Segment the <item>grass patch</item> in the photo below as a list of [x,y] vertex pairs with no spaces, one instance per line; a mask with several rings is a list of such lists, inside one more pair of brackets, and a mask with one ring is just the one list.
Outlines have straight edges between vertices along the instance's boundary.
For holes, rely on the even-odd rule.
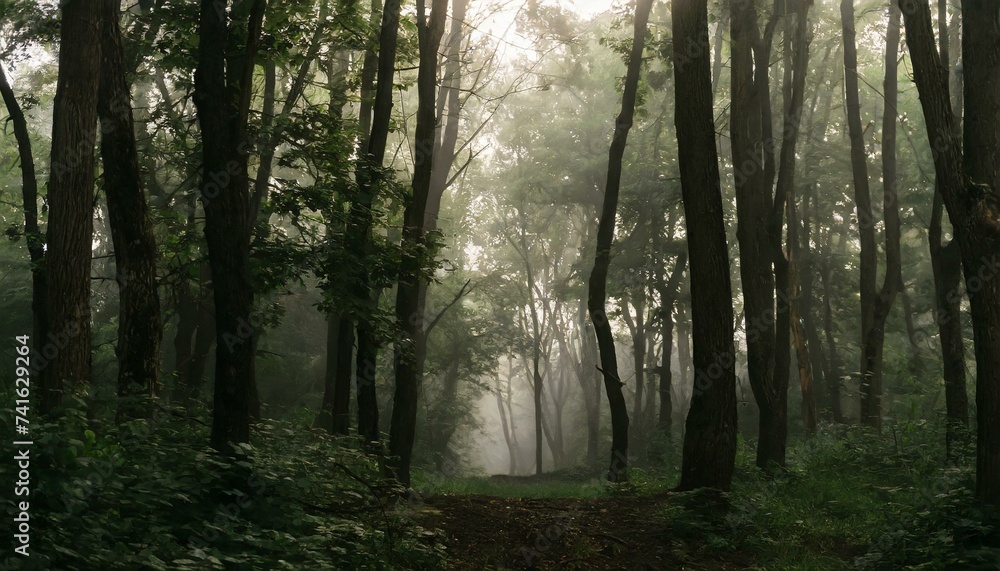
[[474,476],[454,478],[441,477],[432,472],[420,471],[413,473],[413,488],[424,494],[483,495],[510,498],[575,498],[582,499],[598,497],[606,493],[605,482],[596,475],[589,475],[587,470],[562,470],[537,476]]

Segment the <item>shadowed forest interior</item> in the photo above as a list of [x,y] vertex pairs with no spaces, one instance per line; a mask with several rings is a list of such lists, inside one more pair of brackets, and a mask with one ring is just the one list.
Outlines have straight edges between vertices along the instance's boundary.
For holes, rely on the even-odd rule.
[[990,0],[307,0],[1,0],[0,89],[4,104],[0,137],[0,379],[5,529],[0,569],[998,569],[1000,560],[1000,3]]

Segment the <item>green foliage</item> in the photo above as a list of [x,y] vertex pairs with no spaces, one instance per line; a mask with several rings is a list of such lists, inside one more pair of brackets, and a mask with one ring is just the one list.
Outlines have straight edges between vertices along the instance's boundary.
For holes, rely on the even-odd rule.
[[[400,515],[388,504],[395,491],[381,484],[377,463],[352,445],[303,426],[279,422],[260,423],[255,428],[255,446],[242,445],[236,458],[224,457],[203,446],[208,436],[200,418],[182,418],[169,411],[118,426],[88,418],[80,401],[68,405],[59,423],[32,424],[31,557],[11,559],[11,569],[325,569],[438,568],[443,555],[436,538]],[[13,482],[12,462],[3,462],[0,477]],[[14,503],[5,496],[2,511],[13,518]],[[0,413],[3,423],[13,424],[7,409]]]
[[[672,496],[661,516],[676,553],[693,561],[717,558],[746,560],[746,568],[787,569],[845,569],[857,567],[868,569],[995,569],[1000,559],[996,514],[988,512],[971,497],[971,467],[943,468],[943,445],[926,454],[912,448],[898,449],[892,441],[878,438],[868,430],[824,428],[814,439],[791,443],[787,471],[775,477],[768,476],[755,467],[753,446],[741,442],[732,492],[724,493],[700,490]],[[939,431],[921,426],[913,439],[939,438]]]

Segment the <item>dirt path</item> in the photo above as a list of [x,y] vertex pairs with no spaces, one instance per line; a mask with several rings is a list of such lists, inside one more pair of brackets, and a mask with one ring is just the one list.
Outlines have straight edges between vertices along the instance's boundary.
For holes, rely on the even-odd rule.
[[586,499],[553,499],[507,498],[479,495],[459,495],[439,494],[426,498],[420,518],[425,527],[442,531],[446,537],[452,569],[621,569],[625,570],[744,569],[752,562],[696,560],[672,549],[663,524],[656,524],[656,515],[666,496],[622,497]]

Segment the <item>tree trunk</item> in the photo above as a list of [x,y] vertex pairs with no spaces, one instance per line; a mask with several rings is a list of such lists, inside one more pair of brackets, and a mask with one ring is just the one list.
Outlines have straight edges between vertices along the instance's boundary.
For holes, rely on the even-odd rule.
[[[861,346],[867,346],[874,318],[876,298],[876,252],[874,220],[871,204],[867,158],[861,121],[854,4],[853,0],[841,0],[841,12],[844,49],[846,105],[848,128],[851,147],[851,159],[856,213],[861,245],[860,271],[861,327]],[[864,374],[867,369],[866,358],[863,354],[861,366],[861,422],[870,426],[878,426],[881,416],[878,389],[872,376]]]
[[417,22],[419,53],[417,121],[414,138],[415,151],[413,156],[414,168],[412,191],[404,212],[402,245],[403,249],[396,303],[396,320],[400,330],[394,357],[395,389],[390,430],[390,469],[394,477],[405,486],[409,486],[411,458],[416,426],[417,409],[422,373],[418,366],[414,349],[417,332],[423,327],[422,310],[419,292],[421,285],[420,273],[421,259],[417,252],[425,243],[424,224],[432,171],[435,134],[435,101],[438,70],[438,52],[444,29],[448,0],[432,0],[431,12],[428,18],[424,0],[417,0]]
[[[958,220],[961,228],[958,233],[971,309],[977,368],[976,399],[978,433],[977,448],[977,495],[992,506],[1000,507],[1000,280],[996,279],[1000,268],[1000,133],[1000,21],[996,3],[985,0],[962,0],[963,22],[962,46],[965,124],[963,134],[965,182],[963,199],[967,209],[964,216],[955,216],[956,204],[948,207],[951,220]],[[949,206],[948,193],[944,193],[946,206]]]
[[[900,14],[897,6],[890,4],[886,46],[884,90],[885,106],[882,129],[882,152],[884,195],[884,216],[886,247],[886,273],[882,287],[874,301],[873,314],[870,328],[863,338],[862,359],[862,422],[881,430],[883,410],[881,404],[883,389],[883,354],[886,323],[895,298],[902,287],[900,241],[900,224],[897,194],[896,135],[898,89],[897,84],[897,60],[900,36]],[[875,225],[872,218],[870,225]]]
[[212,273],[217,343],[211,446],[217,450],[230,452],[232,443],[248,442],[254,379],[253,326],[253,290],[251,285],[249,256],[251,232],[250,197],[244,139],[249,111],[254,62],[266,1],[254,0],[252,6],[236,5],[232,17],[237,23],[248,10],[246,28],[239,25],[229,26],[225,18],[228,1],[221,4],[215,0],[202,0],[194,99],[201,128],[203,169],[201,184],[201,194],[205,212],[205,233]]
[[31,266],[32,281],[31,290],[32,294],[31,301],[32,318],[31,361],[37,362],[46,337],[47,313],[47,290],[44,264],[45,238],[39,229],[37,181],[27,124],[22,110],[4,71],[0,67],[0,92],[9,115],[17,142],[22,182],[22,201],[25,221],[24,230]]
[[1000,151],[1000,33],[993,3],[969,0],[963,2],[963,51],[965,90],[965,124],[961,132],[951,106],[948,74],[935,47],[930,8],[926,0],[899,0],[904,17],[907,40],[933,155],[942,198],[954,225],[960,249],[971,308],[977,367],[977,496],[986,503],[1000,507],[1000,402],[1000,288],[995,278],[1000,268],[997,253],[1000,249],[1000,198],[997,191]]
[[42,370],[41,413],[50,414],[58,407],[66,391],[89,382],[91,370],[91,316],[89,300],[92,251],[94,187],[94,149],[97,121],[97,103],[101,63],[100,52],[100,3],[82,0],[70,0],[62,4],[58,76],[53,115],[51,173],[48,188],[49,215],[46,262],[48,320],[47,325],[47,342],[35,364],[48,363]]
[[609,155],[609,163],[602,210],[598,229],[595,262],[588,284],[588,310],[595,329],[600,355],[601,370],[608,399],[612,423],[612,438],[611,461],[607,477],[610,482],[627,482],[629,422],[627,407],[619,376],[614,340],[610,323],[606,313],[607,289],[607,278],[614,232],[622,171],[622,164],[628,135],[633,123],[648,20],[653,0],[637,0],[635,6],[633,42],[629,58],[623,93],[621,112],[616,120],[614,133]]
[[662,345],[661,362],[659,368],[659,413],[656,424],[657,429],[663,436],[668,447],[672,447],[673,427],[673,404],[672,400],[673,382],[671,366],[672,351],[674,340],[674,328],[673,309],[679,292],[680,282],[687,264],[687,252],[682,252],[676,259],[673,270],[667,282],[663,280],[662,269],[659,282],[660,312]]
[[[762,99],[769,97],[767,85],[767,66],[755,66],[755,60],[769,57],[774,23],[770,22],[762,40],[758,28],[758,14],[754,3],[741,0],[733,0],[731,4],[731,35],[733,47],[731,79],[732,101],[730,132],[731,132],[736,193],[740,266],[746,335],[748,378],[760,411],[758,432],[757,465],[765,470],[771,462],[784,465],[784,442],[774,443],[768,436],[779,432],[771,426],[780,418],[775,408],[778,404],[773,397],[776,371],[775,352],[774,298],[775,284],[767,221],[771,207],[773,179],[767,166],[768,156],[761,153],[759,143],[770,128],[770,105]],[[768,451],[778,449],[774,455]]]
[[[928,234],[935,289],[935,312],[942,350],[943,372],[946,406],[946,454],[949,459],[955,460],[957,445],[965,440],[969,423],[965,352],[960,307],[962,295],[960,291],[961,270],[961,257],[958,241],[953,238],[946,246],[942,242],[944,205],[940,190],[941,181],[936,179],[936,188]],[[946,67],[956,89],[953,107],[955,117],[960,120],[963,110],[961,88],[961,74],[951,72],[951,35],[948,22],[948,0],[939,0],[939,33],[941,60]]]
[[737,424],[734,331],[730,271],[715,138],[708,40],[707,0],[672,2],[673,58],[676,93],[675,102],[680,174],[688,244],[693,325],[695,385],[685,430],[679,491],[708,486],[729,491],[735,465]]
[[[104,171],[104,187],[108,206],[120,297],[118,335],[116,354],[119,366],[117,393],[120,398],[139,397],[152,398],[158,393],[159,354],[162,332],[156,270],[157,249],[139,167],[129,87],[126,80],[124,54],[119,23],[119,0],[101,0],[101,48],[102,64],[98,103],[98,111],[102,128],[101,149]],[[126,400],[120,407],[119,417],[141,415],[148,405]]]
[[[378,346],[375,338],[374,313],[377,309],[366,259],[371,254],[372,242],[373,208],[382,166],[384,162],[393,104],[393,85],[399,24],[400,6],[399,0],[387,0],[382,13],[377,59],[365,58],[366,67],[374,61],[376,65],[376,86],[371,118],[371,129],[362,145],[366,151],[356,174],[358,182],[358,197],[352,201],[347,231],[348,249],[357,256],[358,264],[353,280],[354,302],[359,308],[355,315],[357,340],[356,370],[359,433],[369,444],[381,441],[375,379]],[[367,120],[368,114],[362,103],[362,126]],[[361,75],[372,77],[366,68]]]

